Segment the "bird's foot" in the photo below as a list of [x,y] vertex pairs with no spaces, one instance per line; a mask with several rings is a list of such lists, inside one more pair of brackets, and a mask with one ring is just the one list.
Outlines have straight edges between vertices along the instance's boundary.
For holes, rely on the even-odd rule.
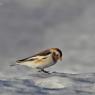
[[50,72],[43,69],[42,69],[38,72],[43,72],[49,74],[50,74]]

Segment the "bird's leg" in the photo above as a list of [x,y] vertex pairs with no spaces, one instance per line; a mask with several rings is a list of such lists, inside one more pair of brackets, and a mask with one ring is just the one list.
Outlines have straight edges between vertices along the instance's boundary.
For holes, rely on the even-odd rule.
[[41,72],[42,70],[42,72],[50,74],[49,71],[47,71],[43,69],[42,69],[38,72]]
[[49,75],[49,71],[47,71],[43,69],[41,71],[45,72],[43,73],[48,73]]
[[36,68],[40,70],[37,72],[42,72],[50,74],[49,71],[47,71],[41,68]]

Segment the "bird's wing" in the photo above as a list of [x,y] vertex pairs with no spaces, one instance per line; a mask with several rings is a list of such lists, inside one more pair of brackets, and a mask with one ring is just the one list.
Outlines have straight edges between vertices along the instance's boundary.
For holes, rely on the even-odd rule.
[[33,61],[37,60],[46,59],[49,54],[50,56],[51,52],[49,50],[45,50],[45,51],[39,53],[29,57],[19,60],[15,61],[18,63],[26,62],[29,61]]
[[35,57],[30,57],[19,60],[15,61],[18,63],[20,63],[30,61],[35,61],[45,59],[48,57],[44,56],[37,56]]
[[23,62],[36,60],[36,59],[28,57],[28,58],[21,59],[16,61],[18,63],[22,63]]
[[32,57],[41,56],[49,56],[47,55],[51,54],[50,50],[46,50],[44,51],[43,51],[32,56]]

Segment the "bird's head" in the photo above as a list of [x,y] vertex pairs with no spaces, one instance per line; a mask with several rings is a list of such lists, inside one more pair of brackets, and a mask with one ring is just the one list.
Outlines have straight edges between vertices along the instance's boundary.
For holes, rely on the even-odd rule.
[[51,48],[50,50],[52,54],[53,59],[56,63],[59,59],[60,60],[62,61],[62,51],[58,48]]

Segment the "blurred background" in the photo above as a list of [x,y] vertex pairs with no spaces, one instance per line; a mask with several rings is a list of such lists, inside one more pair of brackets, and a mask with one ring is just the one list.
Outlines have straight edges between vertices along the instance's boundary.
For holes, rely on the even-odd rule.
[[50,67],[49,70],[53,71],[57,71],[71,73],[95,72],[95,0],[0,0],[0,70],[6,69],[9,63],[18,59],[30,56],[42,50],[53,47],[57,47],[61,49],[63,51],[64,59],[62,62],[60,62],[54,66]]

